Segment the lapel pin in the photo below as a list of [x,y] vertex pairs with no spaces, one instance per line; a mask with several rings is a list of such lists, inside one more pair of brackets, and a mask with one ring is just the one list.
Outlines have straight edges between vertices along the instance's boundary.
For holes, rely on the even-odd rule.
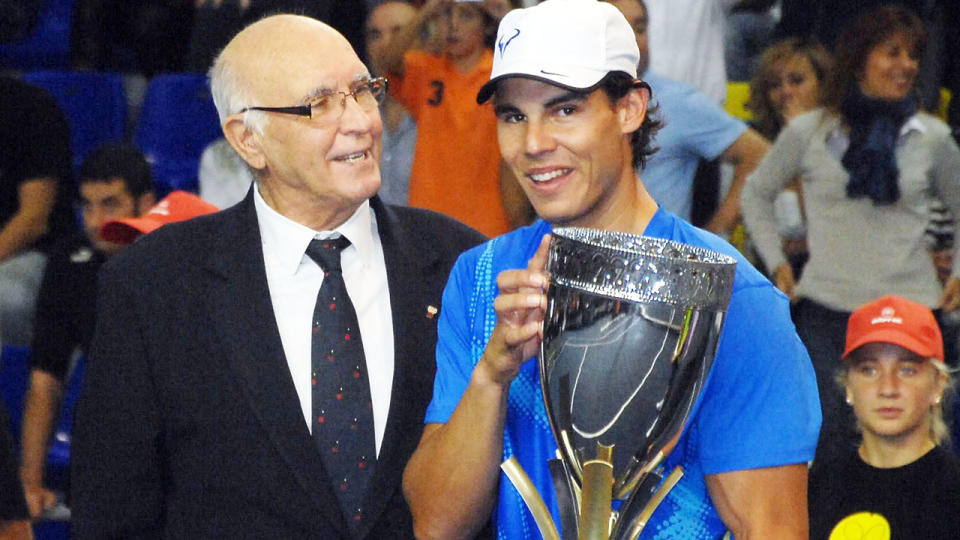
[[432,319],[436,316],[438,312],[438,308],[432,305],[428,305],[426,309],[426,316],[428,319]]

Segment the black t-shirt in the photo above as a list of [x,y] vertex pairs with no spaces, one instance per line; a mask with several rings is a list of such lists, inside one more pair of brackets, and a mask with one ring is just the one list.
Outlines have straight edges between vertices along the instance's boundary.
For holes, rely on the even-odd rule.
[[[955,540],[960,538],[960,461],[948,451],[937,446],[921,458],[907,465],[892,469],[879,469],[866,464],[855,451],[831,463],[827,463],[811,472],[809,488],[810,538],[814,540],[827,540],[835,528],[840,527],[844,533],[840,538],[880,540],[891,539]],[[891,532],[889,537],[880,532],[888,525]]]
[[0,76],[0,229],[19,209],[19,188],[26,180],[50,177],[58,181],[57,198],[49,220],[48,232],[34,246],[45,251],[57,239],[76,228],[72,208],[74,193],[72,180],[71,157],[68,122],[52,97],[44,90],[5,76]]
[[74,233],[54,246],[50,253],[38,296],[31,359],[32,368],[45,370],[62,381],[66,375],[72,353],[78,346],[83,353],[88,352],[95,325],[97,282],[97,274],[104,261],[104,256],[93,248],[83,233]]

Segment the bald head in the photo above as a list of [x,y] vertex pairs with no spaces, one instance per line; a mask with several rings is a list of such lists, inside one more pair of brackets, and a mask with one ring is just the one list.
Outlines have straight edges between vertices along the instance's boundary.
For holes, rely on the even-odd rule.
[[288,106],[295,102],[281,100],[302,99],[295,84],[304,78],[304,72],[321,69],[332,62],[363,65],[345,37],[327,24],[305,16],[284,14],[267,17],[243,29],[226,46],[216,60],[210,72],[211,86],[222,124],[228,115],[250,106]]

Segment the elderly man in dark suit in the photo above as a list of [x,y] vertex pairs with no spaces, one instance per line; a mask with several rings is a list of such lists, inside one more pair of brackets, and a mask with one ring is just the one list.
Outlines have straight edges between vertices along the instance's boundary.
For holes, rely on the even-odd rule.
[[226,138],[256,174],[256,182],[243,202],[218,214],[166,227],[145,237],[106,265],[101,275],[97,328],[76,420],[73,457],[74,531],[78,538],[411,538],[411,519],[400,489],[401,473],[418,440],[433,381],[436,322],[443,284],[458,253],[482,240],[478,232],[428,211],[386,206],[378,200],[381,122],[376,104],[385,84],[370,74],[342,35],[323,23],[302,16],[277,15],[248,26],[229,43],[211,69],[211,83]]

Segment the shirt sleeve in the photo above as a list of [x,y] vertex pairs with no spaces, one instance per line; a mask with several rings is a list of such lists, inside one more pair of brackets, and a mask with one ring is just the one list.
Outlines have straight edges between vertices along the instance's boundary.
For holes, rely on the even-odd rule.
[[38,296],[33,341],[31,347],[31,369],[39,369],[47,372],[63,382],[69,367],[70,358],[74,349],[81,343],[71,317],[70,308],[64,300],[72,297],[64,288],[72,286],[70,276],[64,272],[64,262],[59,252],[50,259],[45,271]]
[[807,462],[813,458],[821,421],[818,391],[811,361],[790,320],[788,299],[766,283],[748,286],[733,295],[712,370],[696,420],[703,472],[710,474]]
[[735,142],[747,129],[747,124],[727,113],[702,93],[697,91],[691,91],[679,104],[677,112],[683,117],[689,120],[681,123],[686,128],[686,132],[680,140],[691,147],[693,153],[709,160],[714,160]]
[[809,113],[791,122],[779,135],[771,148],[747,179],[741,197],[742,212],[746,226],[763,261],[771,273],[786,259],[782,252],[774,208],[776,198],[779,194],[792,179],[801,173],[801,162],[811,136],[809,132],[820,118],[820,114]]
[[[934,150],[934,165],[931,171],[932,179],[938,197],[948,209],[953,220],[954,238],[960,240],[960,149],[952,137],[947,133],[940,137],[939,147]],[[954,248],[952,272],[952,276],[960,278],[960,249]]]
[[471,348],[469,305],[471,294],[475,286],[473,259],[467,257],[474,252],[469,252],[459,258],[452,271],[442,297],[442,308],[438,323],[438,337],[436,353],[437,368],[432,399],[426,411],[425,423],[446,423],[452,415],[467,387],[474,367]]

